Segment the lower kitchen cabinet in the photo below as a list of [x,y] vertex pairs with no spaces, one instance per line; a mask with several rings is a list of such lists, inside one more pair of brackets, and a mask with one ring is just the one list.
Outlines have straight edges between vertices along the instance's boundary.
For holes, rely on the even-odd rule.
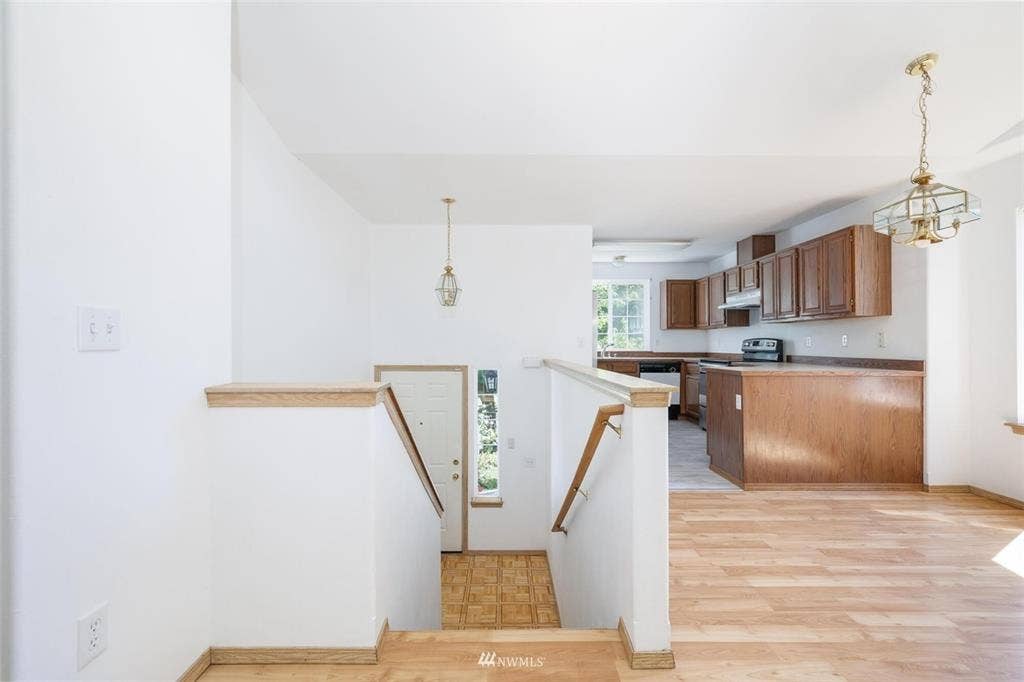
[[699,374],[686,373],[684,377],[685,414],[689,417],[695,420],[699,418]]
[[597,368],[638,377],[639,377],[639,363],[635,361],[608,359],[599,359],[597,362]]

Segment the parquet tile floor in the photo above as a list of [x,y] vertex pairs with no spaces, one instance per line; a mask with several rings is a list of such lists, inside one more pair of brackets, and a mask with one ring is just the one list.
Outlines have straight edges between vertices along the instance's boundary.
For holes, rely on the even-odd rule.
[[441,601],[443,629],[516,629],[561,627],[547,557],[541,554],[497,554],[443,554],[441,558]]

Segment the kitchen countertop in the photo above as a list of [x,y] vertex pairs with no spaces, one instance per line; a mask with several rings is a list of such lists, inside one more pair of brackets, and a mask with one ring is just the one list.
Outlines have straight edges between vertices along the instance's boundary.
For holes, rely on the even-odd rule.
[[833,365],[817,365],[801,363],[751,363],[742,365],[714,365],[706,366],[707,371],[732,373],[747,376],[913,376],[924,377],[923,371],[857,367],[849,367]]

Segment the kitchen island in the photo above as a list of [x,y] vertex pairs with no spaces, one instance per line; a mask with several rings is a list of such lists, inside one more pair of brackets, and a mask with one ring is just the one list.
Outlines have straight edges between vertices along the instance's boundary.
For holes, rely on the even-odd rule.
[[708,450],[712,470],[745,489],[850,487],[855,488],[921,488],[923,480],[923,371],[785,363],[741,364],[708,368]]

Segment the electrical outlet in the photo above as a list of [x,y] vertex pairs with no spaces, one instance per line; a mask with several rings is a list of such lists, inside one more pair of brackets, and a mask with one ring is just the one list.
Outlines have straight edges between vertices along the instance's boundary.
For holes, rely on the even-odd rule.
[[742,410],[742,395],[740,394],[735,394],[735,409],[738,410]]
[[887,344],[886,334],[884,330],[878,332],[877,337],[877,343],[879,348],[886,348]]
[[524,457],[523,464],[525,468],[535,468],[536,464],[536,459],[532,457]]
[[841,346],[845,348],[846,347],[848,347],[848,335],[844,334],[841,337]]
[[78,306],[77,347],[80,352],[118,350],[121,346],[121,315],[120,310],[108,308],[101,308],[86,306]]
[[804,345],[807,349],[812,347],[812,337],[810,336],[806,336],[804,341]]
[[77,635],[78,671],[82,669],[107,649],[108,643],[109,622],[108,613],[108,603],[104,602],[87,615],[77,620]]

